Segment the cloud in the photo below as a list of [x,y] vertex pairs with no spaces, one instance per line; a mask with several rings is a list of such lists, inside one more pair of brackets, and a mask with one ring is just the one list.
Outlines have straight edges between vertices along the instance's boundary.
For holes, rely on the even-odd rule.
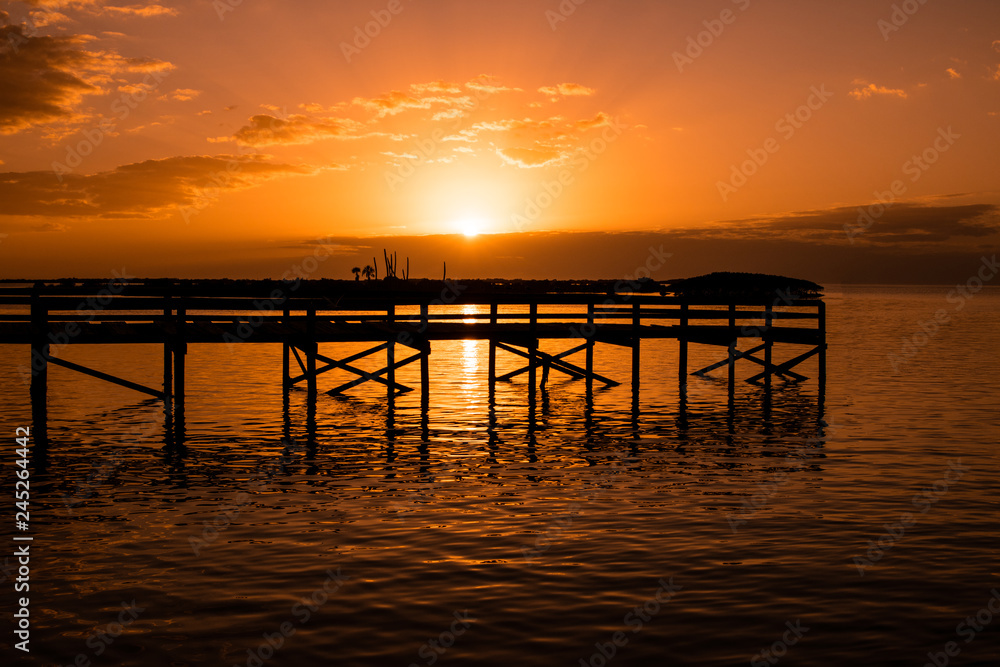
[[284,118],[263,114],[251,117],[250,124],[241,128],[230,138],[225,138],[214,141],[225,141],[234,140],[240,145],[257,147],[277,145],[299,145],[330,138],[351,139],[359,137],[357,133],[364,126],[360,123],[349,119],[317,119],[302,115],[294,115]]
[[461,109],[455,108],[435,113],[431,120],[437,121],[461,118],[467,115],[467,112]]
[[153,4],[154,5],[106,6],[102,7],[103,11],[107,13],[125,16],[151,17],[164,16],[177,16],[179,13],[177,9],[165,7],[165,6]]
[[[599,127],[608,126],[612,125],[613,121],[610,115],[600,111],[593,119],[587,119],[578,121],[574,124],[577,128],[585,130],[592,129]],[[644,125],[642,129],[648,129]]]
[[[106,5],[103,0],[21,0],[28,5],[41,8],[42,12],[32,12],[32,19],[37,14],[52,14],[59,9],[67,9],[78,10],[93,15],[107,15],[129,17],[144,17],[175,16],[179,14],[178,10],[157,4],[141,5]],[[35,23],[39,28],[42,24]]]
[[[892,247],[902,250],[908,247],[938,246],[947,243],[959,243],[972,239],[979,239],[1000,234],[1000,205],[982,203],[942,205],[927,202],[912,201],[894,203],[886,208],[855,236],[855,241],[880,246]],[[725,221],[696,232],[703,238],[719,238],[767,240],[790,240],[835,245],[851,244],[845,228],[854,229],[859,228],[859,217],[867,205],[796,212],[780,216]],[[937,197],[943,201],[963,195]]]
[[946,71],[951,79],[961,79],[962,75],[953,68],[948,68]]
[[51,11],[34,11],[29,13],[29,22],[36,28],[42,28],[62,23],[67,23],[71,21],[69,17],[59,12],[50,10]]
[[540,87],[537,92],[554,97],[565,96],[591,96],[595,94],[597,90],[575,83],[562,83],[555,86]]
[[496,94],[506,92],[522,92],[522,88],[508,87],[500,84],[490,75],[483,74],[476,77],[465,84],[465,88],[489,94]]
[[413,84],[409,88],[413,94],[420,95],[462,94],[464,92],[461,85],[454,83],[449,83],[441,81],[434,82]]
[[353,99],[351,103],[374,113],[379,118],[398,114],[409,109],[429,109],[433,106],[438,105],[453,108],[468,108],[474,106],[473,100],[469,96],[451,97],[436,95],[418,97],[399,91],[392,91],[382,96],[370,99],[358,97]]
[[[575,120],[558,115],[540,119],[503,117],[495,105],[482,103],[486,96],[477,92],[474,96],[469,90],[517,91],[521,89],[502,86],[486,74],[464,84],[441,80],[417,83],[373,97],[355,97],[349,102],[310,102],[297,105],[304,113],[288,116],[279,107],[260,105],[269,112],[253,116],[248,123],[230,136],[210,138],[212,143],[232,141],[244,146],[302,145],[329,139],[379,139],[403,143],[439,134],[441,143],[466,144],[466,148],[434,157],[434,161],[450,162],[459,157],[475,155],[500,160],[500,164],[530,169],[556,164],[582,150],[585,134],[614,125],[612,117],[606,112],[597,112],[591,117]],[[402,151],[383,146],[376,149],[393,163],[412,160],[404,143]],[[575,84],[561,84],[552,88],[566,95],[590,95],[595,91]],[[402,116],[407,122],[403,133],[396,117],[412,111],[426,112]]]
[[220,155],[216,156],[186,156],[147,161],[121,166],[113,170],[90,175],[65,174],[60,178],[48,171],[0,173],[0,216],[45,216],[59,218],[150,218],[162,217],[183,206],[194,206],[224,191],[247,189],[265,181],[286,176],[317,173],[321,169],[297,165],[269,163],[252,157]]
[[202,91],[191,89],[175,89],[170,95],[171,98],[178,101],[188,101],[192,100],[200,95]]
[[[869,83],[853,90],[848,94],[858,100],[865,100],[877,95],[896,96],[905,99],[909,96],[903,89],[891,89],[887,87]],[[865,82],[854,81],[856,84]]]
[[85,96],[106,94],[113,79],[124,73],[158,72],[172,69],[173,65],[164,61],[140,58],[126,58],[112,51],[88,51],[83,46],[96,38],[85,35],[53,36],[35,36],[26,34],[23,26],[6,24],[0,30],[0,90],[4,90],[0,102],[0,134],[10,134],[54,123],[75,123],[88,119],[89,115],[78,108]]
[[564,159],[566,155],[557,149],[549,147],[541,147],[537,148],[510,148],[496,149],[497,154],[505,164],[525,168],[537,168],[551,165]]
[[473,132],[488,131],[551,130],[556,127],[556,122],[562,120],[559,116],[548,120],[537,121],[527,118],[522,120],[512,119],[504,119],[477,123],[470,128]]

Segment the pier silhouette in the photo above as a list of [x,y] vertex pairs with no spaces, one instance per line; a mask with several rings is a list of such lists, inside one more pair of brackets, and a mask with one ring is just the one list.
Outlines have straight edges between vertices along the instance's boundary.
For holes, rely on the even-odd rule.
[[[553,372],[584,382],[590,397],[595,383],[608,387],[631,381],[633,414],[638,417],[642,341],[678,341],[679,414],[685,414],[687,378],[727,367],[730,403],[737,380],[737,368],[752,365],[754,373],[741,379],[763,387],[767,409],[774,377],[796,384],[810,379],[793,369],[812,357],[818,357],[819,402],[822,407],[826,367],[826,304],[815,295],[797,299],[785,291],[746,293],[680,289],[673,295],[653,293],[643,283],[621,292],[621,281],[402,281],[363,283],[352,281],[193,281],[133,280],[105,285],[95,281],[36,282],[32,285],[0,287],[0,304],[18,312],[0,318],[0,343],[30,345],[30,393],[36,433],[44,437],[47,418],[48,365],[57,365],[161,400],[165,419],[178,442],[184,441],[185,361],[188,344],[281,344],[286,423],[291,389],[305,386],[309,418],[314,423],[321,376],[338,368],[356,377],[323,392],[338,396],[368,382],[384,386],[390,415],[398,395],[419,389],[423,414],[428,406],[433,342],[456,340],[489,341],[489,394],[493,405],[496,384],[527,375],[528,410],[534,414],[538,390],[544,390]],[[162,349],[163,386],[152,387],[60,358],[52,352],[66,345],[118,345],[145,344]],[[631,350],[631,377],[613,378],[594,372],[594,358],[606,344]],[[687,352],[692,344],[720,348],[719,361],[690,372]],[[398,383],[395,371],[415,362],[420,364],[418,388]],[[515,355],[524,366],[497,376],[497,354]],[[384,354],[384,366],[372,372],[354,365],[361,359]],[[338,359],[336,346],[345,343],[372,345],[362,351]],[[540,351],[539,341],[560,341],[568,347],[559,353]],[[754,339],[751,349],[738,350],[740,339]],[[477,313],[454,312],[457,306],[476,306]],[[569,360],[580,353],[582,362]]]

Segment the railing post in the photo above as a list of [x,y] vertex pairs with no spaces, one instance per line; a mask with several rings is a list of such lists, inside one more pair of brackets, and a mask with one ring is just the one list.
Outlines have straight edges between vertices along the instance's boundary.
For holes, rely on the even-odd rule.
[[587,322],[587,331],[590,332],[586,337],[586,370],[587,374],[586,381],[586,389],[588,393],[592,392],[593,386],[594,339],[594,334],[596,333],[595,318],[595,303],[588,303]]
[[48,310],[37,290],[41,286],[36,285],[36,289],[31,296],[30,312],[31,326],[31,342],[29,370],[31,374],[30,387],[29,391],[31,400],[33,421],[37,430],[44,430],[47,422],[47,388],[48,362],[50,349],[48,337]]
[[773,338],[771,333],[771,329],[773,325],[773,304],[767,304],[765,311],[765,329],[763,333],[765,349],[764,353],[765,369],[765,389],[769,394],[771,390],[772,378],[772,354]]
[[827,353],[826,330],[826,306],[825,302],[821,300],[817,306],[817,312],[820,348],[818,363],[818,381],[821,393],[825,392],[826,378],[826,361]]
[[285,307],[283,313],[282,328],[284,332],[282,348],[283,350],[282,370],[283,368],[282,384],[283,392],[286,394],[289,388],[290,374],[290,351],[289,338],[291,330],[290,316],[291,312],[289,307]]
[[536,368],[538,343],[537,334],[537,302],[531,302],[529,309],[529,399],[530,405],[534,406],[534,402],[536,383]]
[[[164,412],[166,417],[171,417],[173,410],[173,384],[172,371],[173,357],[171,347],[172,344],[168,333],[165,333],[163,347],[163,382],[164,404]],[[168,293],[165,297],[164,308],[163,310],[165,330],[169,331],[169,324],[173,315],[173,310],[171,304],[171,298]]]
[[738,340],[736,328],[736,307],[735,303],[730,303],[728,307],[729,315],[729,332],[731,337],[731,341],[729,345],[729,363],[728,367],[729,373],[728,382],[729,380],[730,393],[735,389],[735,376],[737,353],[737,346]]
[[679,388],[686,394],[688,355],[688,339],[689,305],[686,301],[680,304],[680,312],[678,338],[679,344],[678,371]]
[[641,336],[641,304],[637,302],[633,304],[632,313],[632,381],[633,391],[636,395],[639,391],[640,379],[640,358]]
[[310,302],[307,308],[307,348],[306,352],[307,360],[307,410],[314,409],[317,395],[316,355],[318,352],[318,344],[316,332],[316,308],[314,303]]
[[176,310],[174,339],[173,346],[173,371],[174,381],[173,404],[175,419],[175,427],[179,435],[183,432],[185,405],[185,360],[187,349],[185,330],[186,308],[182,297]]
[[429,323],[429,304],[421,304],[421,331],[424,335],[424,339],[422,343],[425,347],[420,361],[421,365],[421,396],[422,404],[426,404],[429,394],[429,357],[431,349],[430,338],[427,334]]
[[498,320],[498,304],[493,302],[490,306],[490,318],[489,355],[488,371],[489,379],[489,391],[492,394],[496,380],[496,342],[497,340],[495,331]]
[[[386,354],[387,360],[387,379],[388,383],[387,392],[387,401],[390,409],[394,408],[395,388],[395,337],[391,337],[387,342]],[[387,323],[390,332],[395,320],[395,308],[394,304],[390,304],[387,308]]]

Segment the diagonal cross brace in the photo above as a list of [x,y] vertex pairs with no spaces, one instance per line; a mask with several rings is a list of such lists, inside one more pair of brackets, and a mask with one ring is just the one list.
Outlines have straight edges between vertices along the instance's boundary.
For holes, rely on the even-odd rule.
[[165,392],[157,390],[98,371],[89,368],[75,363],[49,356],[47,362],[60,366],[115,384],[164,400],[166,400]]
[[[536,350],[535,354],[553,368],[578,379],[586,378],[589,373],[585,369],[561,359],[561,357],[587,348],[585,344],[579,348],[555,356]],[[505,344],[497,342],[497,347],[527,359],[531,359],[529,354]],[[609,386],[615,386],[621,384],[591,371],[589,375]],[[528,367],[526,367],[497,378],[498,381],[503,381],[520,374],[528,371]]]
[[761,345],[744,352],[736,351],[736,354],[731,358],[726,359],[691,373],[693,375],[701,376],[718,368],[728,365],[736,360],[749,355],[755,352],[765,349],[766,345]]
[[[745,359],[768,368],[768,364],[764,361],[752,356],[755,352],[765,349],[767,345],[760,345],[749,350],[741,352],[737,351],[732,360]],[[778,369],[771,371],[775,374],[795,379],[797,381],[805,381],[807,377],[793,372],[787,369],[781,370],[775,365],[771,364],[771,369]],[[729,364],[730,360],[726,359],[699,370],[692,373],[692,375],[702,376],[711,371]]]
[[[586,349],[588,345],[586,343],[582,345],[563,352],[553,356],[548,355],[540,351],[536,351],[536,355],[543,358],[550,356],[550,361],[559,360]],[[526,366],[522,368],[511,372],[497,378],[498,381],[505,381],[529,371],[529,367]],[[514,350],[502,343],[498,343],[497,346],[510,352],[523,356],[528,356],[515,349]],[[576,378],[585,377],[576,371],[564,371]],[[560,362],[568,366],[573,366],[567,362]]]
[[772,373],[780,376],[787,376],[799,382],[807,380],[807,377],[799,374],[787,369],[782,370],[778,370],[778,366],[774,364],[768,364],[764,361],[745,353],[742,357],[768,369],[769,367],[772,369]]
[[[825,349],[826,345],[820,345],[801,355],[774,367],[774,374],[783,374],[793,367]],[[767,370],[746,380],[750,383],[756,383],[767,375]]]
[[357,379],[344,384],[326,392],[329,395],[335,395],[368,381],[374,381],[386,386],[390,386],[402,393],[410,391],[413,389],[395,382],[391,383],[381,377],[390,370],[394,370],[418,360],[422,358],[424,354],[416,354],[406,359],[396,362],[390,366],[371,373],[342,364],[337,363],[341,368],[362,376]]
[[[341,360],[334,360],[318,353],[314,355],[316,359],[326,362],[328,365],[316,370],[315,372],[316,376],[328,372],[337,368],[345,368],[345,370],[352,370],[343,366],[344,365],[380,351],[388,347],[389,343],[385,343],[376,347],[351,356]],[[291,380],[289,384],[294,384],[308,378],[309,374],[303,366],[303,374]],[[294,345],[291,349],[295,350]]]

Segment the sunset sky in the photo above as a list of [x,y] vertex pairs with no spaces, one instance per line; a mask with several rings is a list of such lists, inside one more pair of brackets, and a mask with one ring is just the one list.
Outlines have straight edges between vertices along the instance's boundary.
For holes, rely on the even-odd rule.
[[[328,257],[314,277],[345,277],[386,248],[410,256],[413,276],[438,276],[445,260],[453,277],[619,277],[644,263],[651,245],[674,255],[654,277],[665,279],[718,269],[781,272],[826,282],[946,282],[971,276],[1000,239],[1000,7],[996,0],[904,2],[770,0],[662,1],[294,0],[196,0],[159,4],[109,0],[31,0],[0,5],[0,277],[103,277],[116,270],[149,277],[277,277],[325,239]],[[895,201],[870,208],[881,192]]]

